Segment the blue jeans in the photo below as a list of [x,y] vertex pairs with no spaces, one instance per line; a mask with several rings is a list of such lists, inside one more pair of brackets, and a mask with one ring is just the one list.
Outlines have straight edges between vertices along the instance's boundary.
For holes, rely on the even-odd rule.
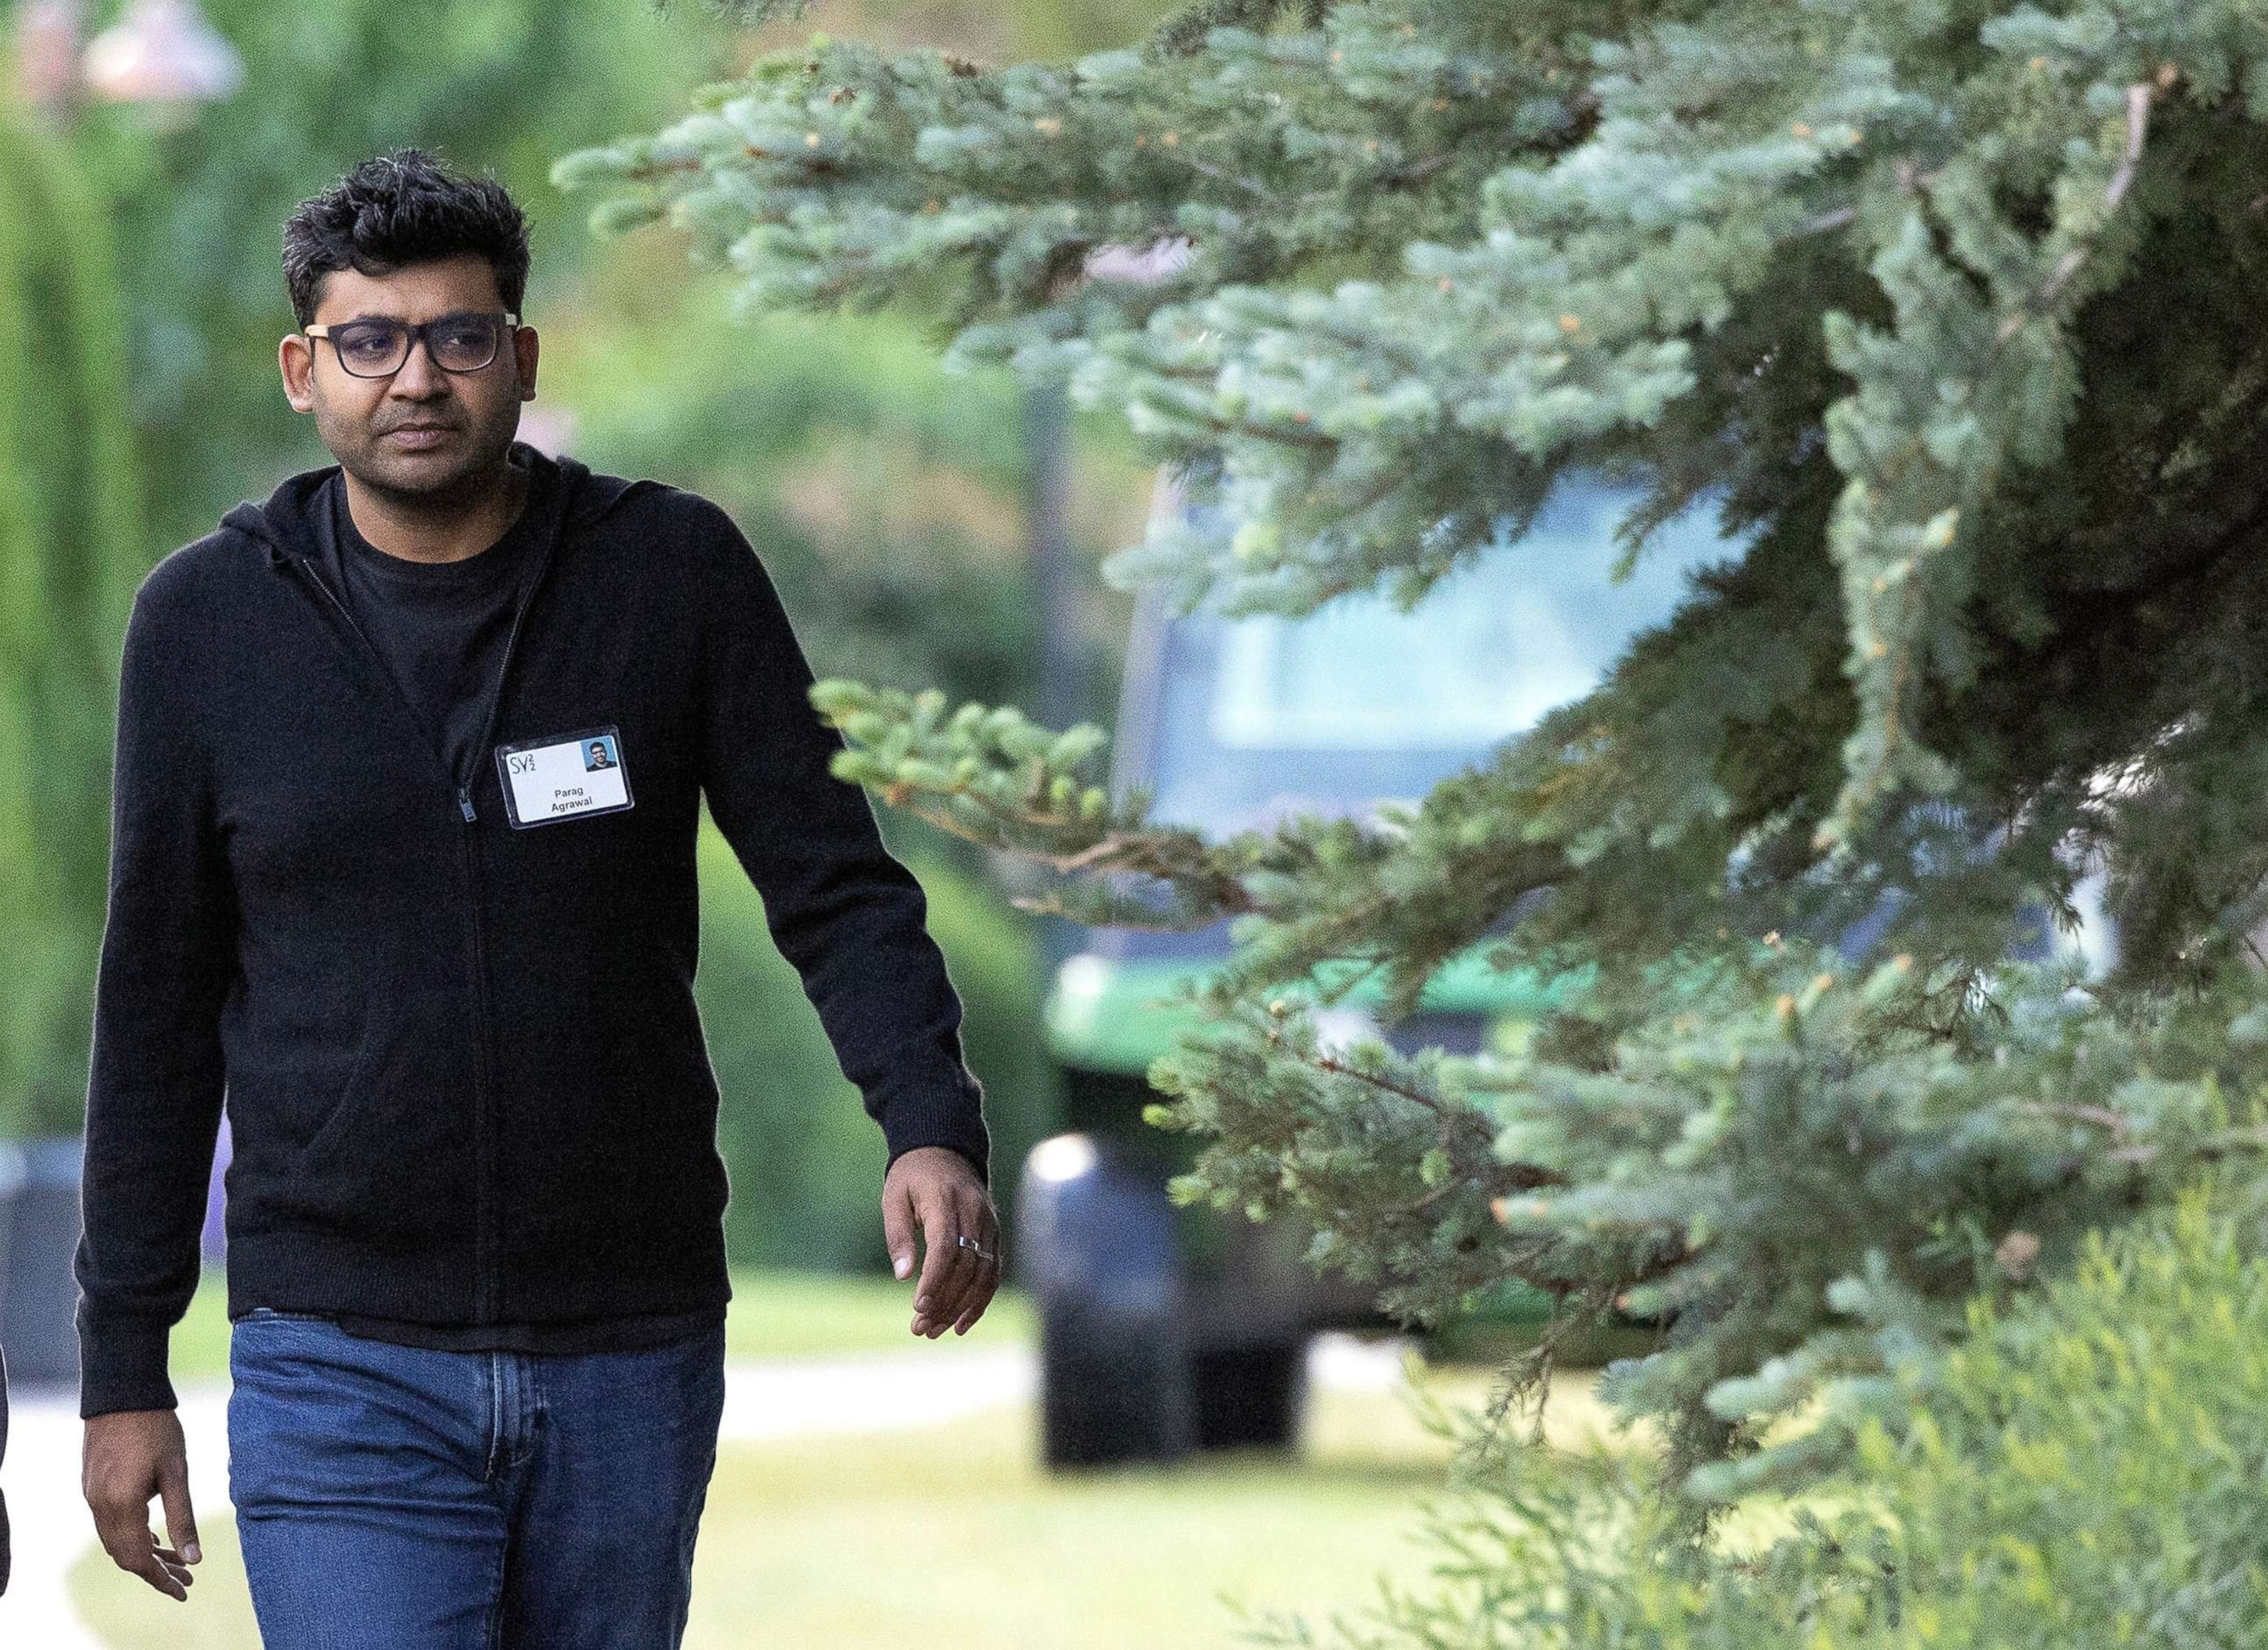
[[425,1350],[358,1337],[319,1317],[258,1309],[232,1327],[229,1480],[247,1579],[265,1650],[678,1650],[687,1621],[696,1536],[715,1460],[724,1393],[723,1327],[657,1350],[571,1355]]

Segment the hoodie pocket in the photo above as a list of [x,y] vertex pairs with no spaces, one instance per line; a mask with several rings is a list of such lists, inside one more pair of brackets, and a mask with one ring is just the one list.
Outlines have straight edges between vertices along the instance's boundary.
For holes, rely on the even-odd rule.
[[351,1066],[327,1109],[320,1112],[313,1130],[293,1157],[293,1174],[301,1175],[320,1162],[343,1131],[350,1125],[370,1086],[374,1072],[381,1066],[388,1037],[383,1010],[373,1004],[366,1016]]
[[450,1006],[382,996],[372,1002],[358,1057],[329,1109],[273,1194],[276,1208],[293,1220],[360,1243],[398,1253],[446,1250],[465,1237],[475,1217],[478,1196],[471,1058],[461,1020]]

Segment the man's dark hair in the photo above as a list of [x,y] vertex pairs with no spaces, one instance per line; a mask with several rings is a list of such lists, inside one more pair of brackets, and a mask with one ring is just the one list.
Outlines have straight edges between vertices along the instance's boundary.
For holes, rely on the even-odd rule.
[[526,221],[520,209],[499,182],[457,173],[422,150],[405,148],[362,162],[324,193],[299,203],[284,225],[283,269],[292,307],[301,327],[313,320],[324,276],[348,268],[375,277],[410,265],[473,253],[489,260],[505,308],[520,312],[530,260]]

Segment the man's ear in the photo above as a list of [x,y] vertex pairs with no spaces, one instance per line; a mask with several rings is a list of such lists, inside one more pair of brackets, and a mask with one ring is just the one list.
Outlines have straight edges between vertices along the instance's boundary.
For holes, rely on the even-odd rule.
[[540,340],[534,327],[523,325],[513,331],[512,337],[519,388],[519,400],[531,402],[535,397],[537,372],[540,354]]
[[279,365],[287,401],[295,410],[304,414],[312,412],[313,405],[312,388],[313,342],[297,332],[285,335],[279,343]]

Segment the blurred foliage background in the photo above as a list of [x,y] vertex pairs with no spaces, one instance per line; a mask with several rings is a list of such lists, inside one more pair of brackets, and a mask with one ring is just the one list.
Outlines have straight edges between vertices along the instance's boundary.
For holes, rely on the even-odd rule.
[[[28,106],[12,29],[0,109],[0,948],[15,972],[0,1015],[0,1137],[75,1134],[82,1119],[93,963],[102,922],[114,667],[125,605],[147,567],[292,472],[331,462],[276,384],[276,343],[292,324],[278,266],[282,218],[366,155],[411,144],[504,182],[528,214],[535,260],[526,310],[545,348],[526,438],[597,468],[691,486],[730,509],[771,567],[817,673],[1028,702],[1038,674],[1030,410],[1006,377],[945,376],[921,315],[744,325],[666,235],[603,246],[546,176],[557,154],[668,119],[695,85],[741,71],[757,54],[824,29],[986,56],[1080,51],[1138,38],[1161,6],[884,4],[818,7],[793,29],[744,30],[700,6],[607,0],[319,0],[292,7],[205,0],[203,16],[243,60],[243,87],[226,100],[175,112],[80,99],[59,112]],[[762,922],[761,904],[711,829],[704,827],[703,1011],[726,1105],[719,1135],[735,1190],[727,1230],[735,1261],[836,1269],[882,1264],[874,1208],[883,1148]],[[884,819],[886,836],[930,890],[932,926],[966,1003],[968,1056],[986,1088],[1003,1192],[1059,1102],[1037,1035],[1043,937],[986,886],[982,857],[913,821]],[[1081,565],[1138,536],[1150,479],[1107,426],[1074,425],[1067,443],[1062,529]],[[1069,646],[1087,714],[1108,703],[1127,600],[1083,577]],[[122,5],[93,4],[80,19],[87,35],[117,22]]]
[[11,109],[0,107],[0,956],[8,960],[9,986],[0,996],[0,1132],[72,1127],[83,1104],[89,1001],[107,875],[108,767],[115,643],[144,557],[111,229],[100,197],[67,150]]

